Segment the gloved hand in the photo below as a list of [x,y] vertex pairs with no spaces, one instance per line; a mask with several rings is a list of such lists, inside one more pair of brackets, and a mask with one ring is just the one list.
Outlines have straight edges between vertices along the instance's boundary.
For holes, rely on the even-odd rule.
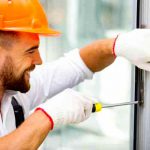
[[117,39],[116,37],[116,41],[114,47],[114,54],[117,56],[121,56],[126,58],[132,63],[138,67],[145,70],[150,71],[150,29],[136,29],[132,31],[124,34],[119,35]]
[[77,92],[70,89],[68,89],[63,92],[55,96],[46,102],[38,106],[39,107],[35,110],[42,110],[50,119],[52,124],[54,123],[55,127],[57,125],[64,125],[72,123],[78,123],[83,121],[87,119],[90,115],[92,111],[92,107],[93,103],[87,98],[83,96]]

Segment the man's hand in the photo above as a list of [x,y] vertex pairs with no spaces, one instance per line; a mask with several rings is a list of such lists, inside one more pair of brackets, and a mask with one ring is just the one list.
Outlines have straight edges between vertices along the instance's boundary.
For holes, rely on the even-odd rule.
[[117,56],[121,56],[126,58],[132,63],[138,67],[145,70],[150,71],[150,29],[136,29],[132,31],[124,34],[119,35],[117,39],[114,47],[114,54]]
[[92,101],[89,101],[89,99],[83,96],[77,92],[70,89],[68,89],[63,92],[55,96],[49,100],[45,103],[40,105],[36,110],[41,110],[50,120],[55,126],[58,125],[65,125],[71,123],[78,123],[83,121],[87,119],[90,115],[92,111]]

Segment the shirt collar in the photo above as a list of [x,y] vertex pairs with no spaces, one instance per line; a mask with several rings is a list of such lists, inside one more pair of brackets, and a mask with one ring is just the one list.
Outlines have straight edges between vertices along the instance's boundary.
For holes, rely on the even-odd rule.
[[7,90],[4,92],[8,95],[12,96],[17,94],[18,92],[19,91]]

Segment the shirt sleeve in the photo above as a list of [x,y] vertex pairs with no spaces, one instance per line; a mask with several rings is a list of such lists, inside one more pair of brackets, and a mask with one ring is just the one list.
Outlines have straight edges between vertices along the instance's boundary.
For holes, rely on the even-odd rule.
[[30,90],[27,94],[28,98],[30,99],[31,105],[31,109],[44,102],[45,100],[50,98],[67,88],[71,88],[78,84],[86,79],[92,79],[93,75],[93,72],[89,70],[89,69],[85,64],[81,58],[79,53],[79,49],[75,49],[70,52],[64,55],[65,56],[52,63],[47,63],[35,69],[35,70],[31,75],[31,81],[30,79],[31,86]]

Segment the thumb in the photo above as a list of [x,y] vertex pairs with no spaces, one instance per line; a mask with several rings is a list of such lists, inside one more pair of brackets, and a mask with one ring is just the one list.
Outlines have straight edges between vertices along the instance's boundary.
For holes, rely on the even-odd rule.
[[84,95],[82,98],[82,100],[81,100],[84,105],[84,109],[85,119],[89,118],[92,112],[93,102],[90,98]]

